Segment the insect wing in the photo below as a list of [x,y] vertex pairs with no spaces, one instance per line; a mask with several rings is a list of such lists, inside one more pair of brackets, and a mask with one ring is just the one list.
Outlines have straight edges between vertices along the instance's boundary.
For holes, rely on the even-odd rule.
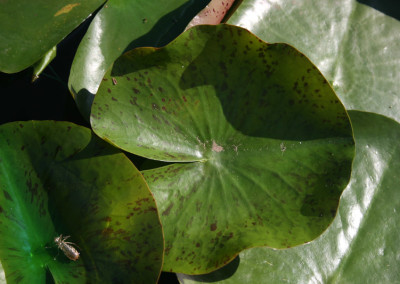
[[68,244],[64,243],[63,244],[61,248],[61,249],[68,258],[74,261],[76,261],[79,257],[80,254],[79,253],[75,248]]

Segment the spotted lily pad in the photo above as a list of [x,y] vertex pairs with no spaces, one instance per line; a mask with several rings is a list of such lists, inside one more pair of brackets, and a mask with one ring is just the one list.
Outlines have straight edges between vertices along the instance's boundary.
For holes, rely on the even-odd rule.
[[109,0],[94,18],[78,49],[72,65],[68,85],[83,116],[89,120],[90,111],[94,97],[105,73],[117,58],[126,51],[139,46],[163,46],[180,34],[192,18],[210,1],[207,0]]
[[[237,25],[246,28],[264,40],[270,42],[285,42],[293,45],[311,59],[332,84],[337,94],[347,109],[367,111],[384,115],[392,118],[400,122],[400,80],[398,80],[400,72],[400,44],[398,44],[398,36],[400,32],[400,2],[395,0],[351,0],[319,1],[307,0],[297,1],[275,0],[244,0],[229,20],[230,24]],[[382,11],[371,8],[376,7]],[[396,19],[387,15],[393,15]]]
[[[14,122],[0,126],[0,258],[8,283],[44,283],[52,279],[57,283],[130,283],[134,280],[143,283],[156,283],[162,265],[163,243],[161,226],[153,198],[141,174],[121,152],[98,139],[89,129],[69,123],[59,122]],[[80,253],[79,259],[74,261],[66,257],[55,245],[54,238],[61,235],[70,236],[67,241],[73,242]]]
[[255,246],[285,248],[308,242],[322,233],[333,220],[340,196],[349,179],[354,151],[352,131],[347,113],[330,86],[318,70],[303,54],[287,44],[267,44],[242,28],[226,25],[192,27],[165,48],[140,48],[127,53],[118,60],[104,78],[92,107],[91,122],[95,132],[102,138],[127,151],[152,159],[173,162],[182,162],[143,172],[158,204],[165,235],[165,253],[164,270],[194,274],[215,270],[229,261],[243,249]]
[[400,235],[398,231],[400,201],[398,197],[399,191],[399,178],[400,162],[399,158],[400,148],[398,142],[400,138],[400,125],[391,119],[375,114],[356,111],[349,112],[353,124],[356,144],[356,150],[351,181],[341,197],[338,213],[333,223],[323,235],[309,244],[286,250],[274,250],[266,248],[252,248],[241,253],[237,259],[220,270],[204,275],[191,276],[187,275],[179,275],[179,279],[182,284],[209,283],[237,284],[248,283],[398,283],[400,272],[399,260],[400,256]]

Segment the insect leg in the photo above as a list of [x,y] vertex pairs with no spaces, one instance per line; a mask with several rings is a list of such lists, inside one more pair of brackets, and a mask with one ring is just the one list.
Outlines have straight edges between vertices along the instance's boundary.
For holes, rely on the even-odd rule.
[[[67,240],[70,236],[64,236],[66,237],[62,238],[62,242],[63,241]],[[60,236],[62,237],[62,235]]]
[[70,242],[64,242],[64,243],[72,246],[76,246],[77,247],[81,250],[81,249],[77,244]]

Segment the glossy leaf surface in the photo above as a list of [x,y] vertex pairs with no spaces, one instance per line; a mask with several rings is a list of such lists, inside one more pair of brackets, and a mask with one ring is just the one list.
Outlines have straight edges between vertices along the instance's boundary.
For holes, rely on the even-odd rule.
[[187,29],[192,27],[196,25],[201,25],[208,24],[213,25],[220,24],[235,1],[233,0],[212,0],[209,4],[192,19],[186,28]]
[[[400,45],[397,38],[400,33],[400,25],[399,21],[355,0],[322,1],[306,0],[299,1],[271,0],[244,0],[241,4],[228,23],[241,26],[248,29],[267,42],[285,42],[293,45],[311,59],[331,83],[340,98],[347,109],[361,110],[383,114],[400,122],[400,60]],[[380,2],[379,6],[385,13],[396,13],[400,7],[397,1],[360,1],[364,2]]]
[[222,283],[312,283],[398,283],[400,272],[399,260],[400,252],[400,236],[398,232],[400,201],[398,197],[400,180],[398,173],[400,169],[399,153],[400,125],[392,120],[375,114],[351,111],[350,115],[352,120],[356,143],[356,155],[353,167],[352,178],[341,199],[338,213],[333,223],[323,235],[309,244],[285,250],[275,250],[264,248],[254,248],[240,253],[240,266],[237,261],[220,270],[207,275],[197,276],[179,275],[180,282],[185,284],[217,282]]
[[68,0],[39,0],[31,1],[27,0],[11,1],[0,1],[0,72],[13,73],[18,72],[32,65],[44,56],[45,52],[46,53],[66,36],[104,2],[103,0],[88,0],[79,2]]
[[187,31],[165,48],[140,48],[123,55],[106,75],[95,98],[91,119],[94,130],[102,138],[131,153],[158,160],[193,163],[177,164],[143,172],[158,203],[166,239],[164,270],[198,273],[214,270],[230,260],[243,249],[254,246],[289,247],[309,241],[318,236],[331,222],[335,214],[340,194],[348,182],[354,148],[350,123],[346,112],[329,85],[311,62],[295,49],[285,44],[266,44],[244,29],[226,25],[214,26],[197,26]]
[[0,283],[2,284],[6,284],[6,282],[4,270],[0,261]]
[[139,46],[162,46],[166,44],[182,32],[190,20],[210,1],[208,0],[110,0],[99,12],[93,20],[78,49],[72,66],[68,85],[83,116],[89,120],[91,104],[106,71],[123,52]]
[[[134,280],[143,283],[156,283],[161,268],[163,249],[162,232],[154,200],[142,176],[124,155],[99,139],[88,129],[70,123],[54,122],[15,122],[2,125],[0,129],[0,258],[9,283],[43,283],[52,279],[57,283],[130,283]],[[54,238],[60,234],[72,236],[67,240],[79,246],[80,258],[76,261],[69,260],[55,245]]]
[[52,61],[56,56],[57,52],[57,47],[55,46],[49,50],[40,60],[33,65],[33,69],[32,82],[33,82],[38,79],[40,75],[44,70]]

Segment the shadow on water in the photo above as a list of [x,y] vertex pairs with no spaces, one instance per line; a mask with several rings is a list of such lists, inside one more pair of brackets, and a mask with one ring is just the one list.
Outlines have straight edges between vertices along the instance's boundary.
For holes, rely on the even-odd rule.
[[364,4],[381,12],[398,20],[400,20],[400,1],[396,0],[357,0],[359,3]]
[[178,279],[181,280],[186,280],[184,279],[193,280],[198,282],[209,283],[213,283],[217,282],[222,281],[231,277],[234,275],[238,268],[240,263],[240,257],[239,255],[235,258],[229,263],[223,267],[217,270],[207,274],[198,275],[194,275],[178,274]]

